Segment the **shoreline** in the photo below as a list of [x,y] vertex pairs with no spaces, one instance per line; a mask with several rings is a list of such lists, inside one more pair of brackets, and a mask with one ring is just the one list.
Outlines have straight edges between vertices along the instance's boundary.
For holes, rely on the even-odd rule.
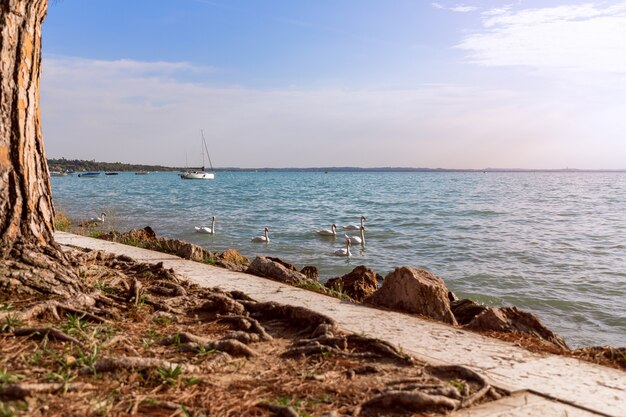
[[[466,299],[459,300],[454,294],[445,287],[451,306],[457,302],[458,312],[453,306],[451,310],[457,320],[454,327],[475,332],[522,346],[530,351],[576,357],[626,370],[626,347],[594,345],[574,348],[570,348],[562,338],[548,329],[533,315],[515,308],[495,307],[490,308],[480,303]],[[270,273],[249,271],[250,261],[235,249],[229,249],[221,254],[212,252],[198,245],[180,240],[163,237],[158,238],[150,227],[122,233],[112,231],[99,236],[98,239],[114,242],[175,255],[190,260],[216,266],[237,272],[242,272],[285,283],[303,289],[371,307],[404,313],[411,313],[405,310],[382,305],[375,305],[370,302],[356,299],[342,288],[338,290],[327,284],[332,278],[325,283],[318,282],[316,277],[309,281],[308,273],[304,281],[298,282],[292,277],[302,271],[282,259],[275,258],[255,257],[271,260],[274,276]],[[503,319],[510,322],[502,330],[502,320],[497,316],[495,325],[489,324],[485,327],[470,325],[471,320],[481,313],[495,311],[496,317],[502,309],[511,316]],[[385,278],[370,270],[376,276],[375,280],[379,285],[369,295],[380,289]],[[441,322],[438,318],[421,314],[421,318]],[[343,277],[354,273],[359,268],[369,269],[365,266],[358,266]],[[521,331],[515,328],[515,321],[521,322]],[[302,270],[309,269],[316,266],[304,266]]]

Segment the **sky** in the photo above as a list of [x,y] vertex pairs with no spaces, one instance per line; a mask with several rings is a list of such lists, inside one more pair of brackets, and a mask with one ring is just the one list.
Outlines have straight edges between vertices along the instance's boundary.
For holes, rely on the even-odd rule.
[[149,0],[52,0],[43,28],[43,61],[41,99],[44,141],[47,157],[174,166],[201,166],[201,128],[215,167],[375,167],[579,169],[626,169],[626,1],[527,0],[437,1],[399,0]]

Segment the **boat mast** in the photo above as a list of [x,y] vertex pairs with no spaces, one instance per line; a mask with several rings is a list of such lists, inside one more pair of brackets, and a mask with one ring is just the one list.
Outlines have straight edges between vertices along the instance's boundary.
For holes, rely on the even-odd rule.
[[211,171],[215,171],[214,170],[210,156],[203,133],[203,129],[201,129],[201,134],[204,147],[203,152],[203,171],[204,169],[204,152],[206,149],[206,153],[210,164]]

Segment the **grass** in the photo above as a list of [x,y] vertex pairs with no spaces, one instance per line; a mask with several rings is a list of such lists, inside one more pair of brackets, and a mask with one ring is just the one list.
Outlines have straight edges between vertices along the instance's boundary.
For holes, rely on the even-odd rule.
[[70,232],[72,227],[72,226],[71,222],[67,216],[64,212],[57,212],[54,217],[54,226],[56,231]]

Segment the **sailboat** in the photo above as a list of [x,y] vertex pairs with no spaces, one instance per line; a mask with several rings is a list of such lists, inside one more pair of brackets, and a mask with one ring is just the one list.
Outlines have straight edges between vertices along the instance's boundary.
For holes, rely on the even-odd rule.
[[[199,170],[187,170],[181,173],[180,176],[183,179],[215,179],[215,172],[212,166],[212,164],[202,129],[201,131],[201,137],[203,146],[202,149],[202,168]],[[205,162],[205,150],[206,152],[210,166],[210,171],[206,171],[204,166]]]

